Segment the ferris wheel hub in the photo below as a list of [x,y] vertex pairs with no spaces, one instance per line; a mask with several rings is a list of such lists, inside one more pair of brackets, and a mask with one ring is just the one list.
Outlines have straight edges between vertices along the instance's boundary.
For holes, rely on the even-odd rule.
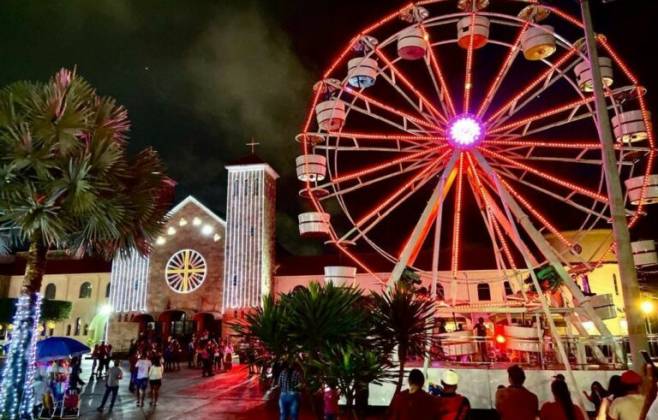
[[455,147],[463,149],[467,148],[471,148],[477,145],[481,141],[484,136],[484,127],[482,123],[472,115],[465,114],[454,117],[448,124],[448,141]]

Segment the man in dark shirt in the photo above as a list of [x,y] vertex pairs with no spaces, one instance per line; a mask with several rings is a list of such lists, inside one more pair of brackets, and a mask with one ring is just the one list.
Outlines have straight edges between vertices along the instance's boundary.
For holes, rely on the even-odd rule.
[[513,365],[508,368],[508,376],[510,385],[499,389],[496,393],[496,409],[498,412],[501,420],[534,420],[538,412],[538,397],[533,393],[526,389],[523,385],[526,378],[523,369],[517,365]]
[[431,420],[438,419],[437,402],[437,398],[429,394],[422,389],[425,379],[423,373],[417,369],[413,369],[410,373],[408,379],[409,389],[398,393],[394,398],[391,404],[388,418],[391,420]]

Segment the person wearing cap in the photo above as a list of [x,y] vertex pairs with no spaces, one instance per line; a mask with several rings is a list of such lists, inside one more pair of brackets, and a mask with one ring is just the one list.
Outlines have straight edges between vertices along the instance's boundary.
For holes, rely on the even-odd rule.
[[387,418],[391,420],[419,420],[423,419],[432,420],[439,419],[437,407],[437,398],[429,394],[422,389],[425,379],[423,373],[418,369],[412,369],[408,378],[409,389],[396,394],[391,404]]
[[449,369],[443,372],[441,381],[443,389],[442,393],[438,398],[438,406],[439,414],[438,418],[442,420],[462,420],[468,418],[470,410],[470,401],[464,396],[456,393],[459,380],[459,376],[455,370]]
[[495,406],[501,420],[534,420],[539,410],[538,396],[523,386],[526,378],[525,374],[522,368],[516,364],[507,368],[508,374],[509,386],[498,389],[496,393]]
[[615,399],[611,404],[608,410],[608,418],[612,420],[639,420],[644,403],[645,396],[640,393],[640,389],[643,381],[642,377],[636,372],[630,370],[624,372],[621,376],[621,382],[626,391],[626,395]]

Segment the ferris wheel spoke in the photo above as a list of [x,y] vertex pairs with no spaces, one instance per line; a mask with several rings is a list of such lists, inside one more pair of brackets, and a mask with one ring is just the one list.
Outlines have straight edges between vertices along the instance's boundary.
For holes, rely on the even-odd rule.
[[[365,214],[355,223],[355,227],[359,232],[354,240],[366,234],[375,227],[396,209],[410,198],[415,193],[431,180],[440,169],[442,161],[441,163],[439,159],[390,194],[376,206]],[[447,152],[444,156],[446,158]]]
[[398,158],[389,160],[383,163],[374,165],[357,171],[350,172],[341,176],[336,176],[332,181],[337,184],[347,181],[364,177],[365,176],[397,165],[416,160],[422,160],[428,158],[428,151],[424,149]]
[[442,130],[438,129],[430,130],[424,127],[420,127],[416,124],[412,123],[413,127],[409,127],[409,120],[402,119],[401,123],[397,122],[377,113],[366,103],[366,108],[361,107],[353,103],[346,103],[346,107],[351,111],[354,111],[371,119],[383,122],[389,126],[401,131],[410,135],[424,135],[429,137],[441,132]]
[[[526,153],[520,153],[519,151],[510,149],[504,149],[498,152],[509,158],[515,159],[518,161],[526,161],[553,162],[567,164],[580,164],[601,166],[603,163],[602,159],[584,158],[588,151],[587,149],[582,150],[575,156],[555,156],[535,155],[533,149],[529,148]],[[634,167],[634,162],[623,160],[618,162],[618,165],[623,166],[627,166]]]
[[472,87],[472,68],[474,56],[475,20],[476,13],[471,11],[470,33],[468,46],[466,56],[463,103],[463,113],[468,113],[469,111],[470,102]]
[[[342,188],[333,193],[331,193],[326,196],[321,198],[321,201],[334,197],[343,196],[347,194],[386,180],[402,175],[433,164],[434,159],[429,158],[427,159],[421,160],[414,162],[406,167],[397,171],[388,173],[384,175],[364,181],[359,180],[357,184],[346,188]],[[323,190],[332,186],[332,182],[327,183],[317,187],[317,188]]]
[[399,278],[405,268],[414,261],[436,217],[440,203],[449,191],[454,178],[452,174],[459,156],[459,152],[453,152],[449,161],[443,171],[439,180],[438,186],[433,192],[411,234],[406,240],[402,251],[399,255],[398,261],[393,270],[389,279],[388,286],[391,287]]
[[484,148],[480,148],[481,152],[497,161],[500,161],[517,168],[526,171],[560,186],[569,189],[596,200],[606,204],[608,203],[608,199],[603,195],[580,186],[574,183],[562,179],[558,177],[537,169],[527,164],[521,163],[507,157],[501,154]]
[[553,64],[536,78],[534,79],[523,88],[507,102],[497,110],[487,119],[486,124],[490,125],[506,112],[514,108],[518,101],[542,83],[542,82],[547,83],[552,79],[554,74],[558,71],[560,67],[576,54],[577,50],[572,48],[566,52]]
[[582,119],[592,115],[591,112],[588,112],[576,120],[576,114],[582,106],[593,102],[593,97],[583,98],[564,104],[555,107],[549,110],[538,113],[532,115],[494,128],[487,132],[491,135],[503,132],[508,136],[512,130],[523,127],[522,135],[529,135],[538,133],[537,129],[529,132],[529,128],[531,124],[568,111],[566,117],[558,122],[551,124],[542,127],[542,131],[546,129],[555,127]]
[[393,75],[394,79],[386,77],[387,81],[397,89],[397,84],[395,84],[394,80],[399,80],[410,90],[411,90],[418,99],[418,105],[414,104],[418,111],[422,113],[424,108],[428,109],[436,119],[437,118],[446,125],[447,121],[446,116],[437,109],[409,80],[402,72],[399,68],[396,67],[394,62],[389,59],[380,48],[375,49],[375,53],[387,66],[381,69],[381,73],[383,74],[386,67],[391,71]]
[[[372,107],[375,107],[384,110],[401,118],[405,122],[404,127],[408,126],[406,122],[410,122],[419,127],[419,128],[424,127],[425,129],[429,129],[435,132],[440,129],[436,124],[428,119],[423,115],[423,119],[416,117],[375,99],[364,93],[346,86],[341,88],[350,95],[362,101],[366,104],[366,109],[370,112],[372,112]],[[331,82],[327,82],[327,84],[340,90],[342,85]]]
[[[431,76],[440,101],[445,104],[450,113],[449,115],[452,116],[456,115],[455,106],[440,65],[435,53],[432,45],[428,41],[426,64],[431,68],[430,75]],[[426,35],[427,33],[423,27],[423,29]],[[437,84],[437,80],[438,78],[438,86]]]
[[526,21],[523,26],[519,30],[514,42],[504,60],[496,76],[492,81],[484,98],[476,114],[478,118],[482,117],[489,107],[508,72],[511,67],[513,62],[518,54],[522,36],[529,25]]
[[576,202],[571,199],[572,193],[565,195],[561,195],[540,186],[514,174],[511,172],[506,170],[496,163],[492,162],[491,166],[502,170],[497,172],[502,176],[526,186],[558,201],[559,202],[566,204],[582,212],[592,216],[606,220],[610,217]]

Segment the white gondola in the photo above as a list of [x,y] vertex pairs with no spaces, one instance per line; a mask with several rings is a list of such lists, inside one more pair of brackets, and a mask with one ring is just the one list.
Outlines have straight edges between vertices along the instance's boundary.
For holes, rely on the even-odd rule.
[[318,103],[315,109],[318,126],[322,129],[331,132],[340,130],[344,123],[346,114],[345,109],[345,103],[339,99],[331,99]]
[[318,236],[324,236],[329,234],[330,230],[329,231],[330,214],[323,212],[306,212],[298,215],[299,229],[301,236],[307,236],[311,237]]
[[618,142],[626,143],[630,143],[642,141],[648,139],[648,132],[641,110],[631,110],[613,116],[611,120],[615,137]]
[[645,240],[641,241],[632,242],[631,244],[635,266],[639,268],[658,265],[658,254],[656,251],[656,242],[653,240]]
[[474,16],[467,16],[459,20],[457,26],[457,31],[458,45],[465,49],[469,48],[471,40],[471,34],[473,39],[473,48],[477,49],[485,46],[489,39],[490,21],[485,17],[476,15]]
[[355,57],[348,61],[347,67],[348,69],[348,82],[352,87],[359,88],[367,88],[374,85],[377,77],[378,69],[378,64],[375,59],[367,57]]
[[[634,205],[638,205],[642,196],[642,190],[645,180],[645,175],[629,178],[624,182],[627,190],[629,201]],[[653,204],[658,203],[658,174],[651,174],[647,177],[647,182],[643,199],[643,204]]]
[[[593,92],[592,74],[590,62],[586,60],[580,63],[574,67],[574,72],[577,78],[577,82],[580,89],[584,92]],[[599,57],[599,65],[601,72],[602,81],[605,87],[610,87],[613,83],[613,71],[612,60],[607,57]]]
[[343,286],[348,286],[353,284],[356,276],[356,268],[348,266],[324,266],[324,278],[325,284],[330,283],[340,287]]
[[521,38],[521,46],[525,59],[532,61],[537,61],[548,57],[556,51],[556,44],[555,37],[553,33],[553,27],[548,25],[542,25],[540,26],[531,26],[526,29]]
[[298,180],[304,182],[312,182],[324,180],[326,172],[326,159],[323,155],[309,154],[307,155],[301,155],[296,158],[296,171]]
[[397,50],[399,58],[406,60],[417,60],[423,58],[427,50],[427,44],[422,31],[418,26],[412,26],[400,32],[397,39]]

